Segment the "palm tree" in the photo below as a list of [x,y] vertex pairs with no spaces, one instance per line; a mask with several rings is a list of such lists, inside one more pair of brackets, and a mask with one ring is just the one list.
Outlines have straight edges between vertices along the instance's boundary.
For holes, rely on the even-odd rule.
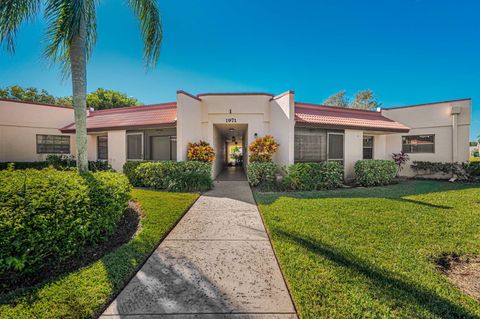
[[[80,173],[88,172],[86,117],[86,90],[87,84],[86,65],[96,40],[96,10],[97,0],[0,0],[0,43],[4,44],[7,51],[13,54],[15,50],[15,36],[22,23],[34,19],[42,9],[47,23],[46,38],[47,45],[44,52],[45,56],[55,63],[59,63],[65,75],[71,75],[73,94],[73,105],[76,129],[77,159],[77,167]],[[161,43],[163,34],[159,10],[156,0],[128,0],[127,2],[138,19],[144,43],[144,60],[146,67],[155,66],[159,56]]]

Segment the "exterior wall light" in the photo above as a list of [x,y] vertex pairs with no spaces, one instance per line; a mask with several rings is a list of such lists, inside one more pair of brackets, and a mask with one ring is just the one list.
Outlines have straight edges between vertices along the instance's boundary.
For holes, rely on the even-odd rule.
[[258,133],[254,133],[254,138],[258,138]]

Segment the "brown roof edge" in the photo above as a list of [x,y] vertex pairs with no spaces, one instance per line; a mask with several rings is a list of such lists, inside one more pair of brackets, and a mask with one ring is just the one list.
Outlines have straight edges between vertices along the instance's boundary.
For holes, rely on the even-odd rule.
[[144,111],[150,109],[148,108],[162,107],[169,108],[167,107],[172,107],[176,106],[176,102],[168,102],[164,103],[152,104],[133,106],[123,107],[119,108],[115,108],[99,110],[95,110],[92,112],[90,112],[90,116],[92,116],[102,114],[121,113],[139,111]]
[[407,127],[405,129],[401,128],[384,128],[376,127],[360,126],[338,125],[332,124],[332,125],[320,123],[305,122],[299,121],[295,121],[295,126],[300,127],[314,127],[323,128],[321,127],[327,128],[346,129],[359,130],[380,131],[384,132],[401,133],[405,133],[409,132],[411,128]]
[[273,97],[274,95],[269,93],[257,92],[239,92],[235,93],[206,93],[198,94],[197,97],[206,96],[227,96],[231,95],[233,96],[238,95],[242,96],[255,95],[263,95]]
[[437,104],[454,102],[458,102],[463,101],[472,100],[472,98],[461,98],[463,99],[458,99],[450,100],[435,102],[426,103],[409,105],[405,106],[393,107],[384,108],[382,107],[383,110],[389,110],[407,108],[421,106],[433,105]]
[[294,94],[296,93],[292,90],[288,90],[288,91],[282,93],[276,96],[274,96],[269,100],[274,100],[282,97],[289,94]]
[[[141,125],[123,126],[101,127],[91,129],[87,129],[87,132],[99,132],[113,130],[130,130],[146,128],[152,127],[159,127],[163,128],[168,127],[175,127],[176,123],[176,122],[177,121],[173,122],[157,124],[151,125],[153,124]],[[67,126],[59,129],[62,133],[75,133],[75,128],[68,128],[74,124],[71,124]]]
[[30,104],[44,106],[54,107],[61,108],[65,108],[73,110],[73,108],[72,106],[68,106],[52,104],[43,103],[35,102],[25,101],[10,99],[0,99],[0,101],[11,102],[26,104]]
[[202,100],[197,96],[191,94],[187,92],[182,90],[178,90],[177,93],[178,94],[183,94],[187,96],[197,100],[200,101]]
[[313,109],[316,107],[322,107],[335,109],[347,111],[370,112],[368,113],[379,113],[379,114],[381,113],[375,110],[371,110],[357,109],[342,107],[325,105],[321,104],[317,104],[300,102],[295,102],[295,106],[304,107],[310,107]]

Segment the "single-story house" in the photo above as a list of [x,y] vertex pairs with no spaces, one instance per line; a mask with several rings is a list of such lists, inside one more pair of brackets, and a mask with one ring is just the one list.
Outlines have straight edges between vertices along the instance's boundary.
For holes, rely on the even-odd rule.
[[[248,163],[248,145],[257,137],[271,134],[280,145],[274,159],[278,164],[287,165],[297,162],[312,162],[330,160],[340,161],[345,165],[345,179],[352,179],[354,162],[363,159],[391,159],[391,154],[403,151],[409,153],[411,161],[416,160],[442,162],[464,162],[469,160],[469,134],[471,118],[471,98],[368,111],[334,107],[295,101],[295,95],[292,90],[276,96],[265,93],[210,93],[193,95],[178,90],[175,102],[106,110],[90,110],[87,119],[89,160],[107,160],[115,170],[121,171],[124,163],[130,160],[186,160],[187,143],[205,140],[215,148],[216,158],[213,167],[215,177],[229,159],[229,146],[235,144],[243,153],[244,163]],[[0,100],[0,162],[43,160],[47,154],[75,154],[75,129],[73,109],[68,107],[4,100]],[[401,174],[408,176],[414,173],[407,167]]]

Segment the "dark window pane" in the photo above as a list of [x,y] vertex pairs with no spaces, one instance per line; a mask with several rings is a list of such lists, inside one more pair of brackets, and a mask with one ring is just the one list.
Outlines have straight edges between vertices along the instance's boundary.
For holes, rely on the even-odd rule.
[[434,153],[434,144],[435,146],[434,139],[435,141],[434,135],[415,135],[411,136],[402,136],[402,151],[409,153]]
[[329,140],[328,147],[328,159],[343,159],[344,157],[344,151],[343,142],[344,136],[341,134],[329,134],[328,136]]
[[127,158],[130,159],[142,159],[142,135],[138,134],[134,134],[136,135],[127,135]]
[[56,135],[36,135],[37,147],[37,153],[42,154],[70,154],[70,136]]
[[108,158],[108,137],[106,136],[98,136],[97,139],[97,158],[101,160],[107,160]]
[[364,136],[363,139],[363,159],[373,159],[373,149],[374,137],[372,136]]
[[297,162],[317,162],[326,160],[326,130],[322,129],[310,128],[300,128],[295,128],[294,147],[294,160]]

